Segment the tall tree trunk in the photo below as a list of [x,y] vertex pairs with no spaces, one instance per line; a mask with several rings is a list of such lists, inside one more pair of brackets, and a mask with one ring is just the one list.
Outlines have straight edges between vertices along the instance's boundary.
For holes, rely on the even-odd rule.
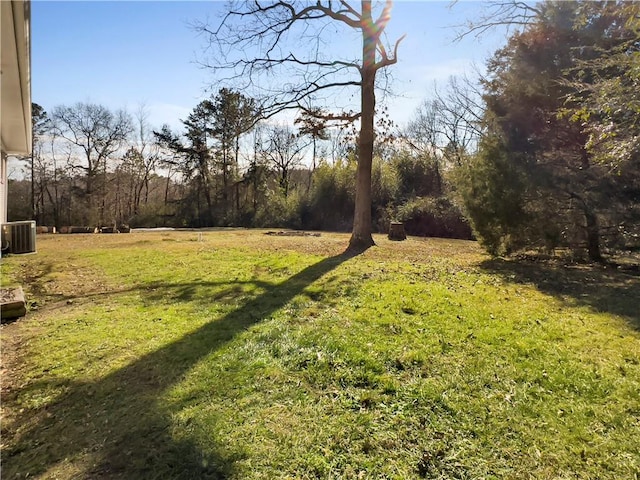
[[115,206],[115,216],[118,222],[122,222],[122,217],[123,219],[124,214],[122,206],[121,192],[120,191],[122,176],[120,171],[116,169],[115,176],[115,198],[114,202]]
[[41,223],[41,218],[39,218],[38,211],[36,204],[36,198],[35,191],[36,193],[35,178],[35,169],[34,165],[35,159],[35,154],[34,141],[32,138],[32,152],[30,160],[31,186],[30,184],[31,194],[31,218],[36,221],[37,225]]
[[239,170],[239,149],[240,151],[239,140],[240,134],[236,134],[235,140],[234,165],[234,177],[236,178],[240,175]]
[[588,259],[595,262],[601,262],[603,259],[600,244],[600,230],[597,216],[586,200],[579,195],[571,193],[571,197],[577,199],[579,202],[579,208],[584,216],[585,220],[585,228],[587,248]]
[[[199,165],[199,174],[200,178],[199,185],[205,197],[207,210],[205,219],[206,226],[213,226],[213,203],[211,195],[211,180],[207,159],[204,153],[200,152]],[[201,221],[202,219],[201,214],[199,212],[198,216]],[[200,196],[198,193],[198,200]]]
[[593,211],[592,211],[585,205],[584,213],[586,222],[587,246],[588,257],[591,261],[600,262],[603,260],[600,247],[600,235],[597,217]]
[[[209,189],[209,180],[207,176],[203,174],[202,182],[201,180],[202,188],[206,201],[207,213],[205,219],[206,226],[213,226],[213,204],[211,196],[211,193]],[[198,194],[198,199],[200,196]]]
[[257,215],[258,197],[258,182],[259,184],[258,175],[258,171],[256,166],[256,171],[252,179],[253,195],[253,218],[255,219],[256,213]]
[[164,199],[164,206],[168,205],[169,189],[170,187],[171,169],[170,165],[167,174],[167,178],[165,186]]
[[54,201],[54,197],[50,192],[49,188],[46,188],[46,193],[52,206],[53,224],[57,231],[59,231],[61,226],[59,216],[59,208],[57,198],[57,190],[55,194],[56,199]]
[[235,206],[236,210],[235,214],[236,220],[239,216],[240,208],[240,192],[239,190],[240,182],[236,182],[235,185]]
[[312,183],[312,180],[313,174],[316,168],[316,164],[317,144],[317,140],[315,136],[313,136],[312,141],[312,149],[313,147],[312,154],[312,164],[311,169],[309,173],[307,187],[307,194],[309,194]]
[[89,225],[94,222],[94,207],[93,184],[93,175],[88,172],[86,184],[86,212],[83,214],[81,214],[82,223],[85,225]]
[[149,197],[149,172],[145,172],[144,183],[144,191],[145,193],[144,198],[144,202],[145,206],[148,205]]
[[288,178],[289,176],[287,170],[283,168],[282,170],[281,168],[281,177],[279,182],[285,198],[289,197],[288,196],[289,184]]
[[42,225],[46,225],[45,221],[47,220],[46,215],[46,211],[45,204],[46,200],[45,195],[45,188],[41,180],[38,184],[38,198],[36,203],[37,209],[36,220]]
[[[360,130],[358,144],[358,161],[356,182],[355,208],[352,234],[349,244],[349,250],[361,251],[375,245],[372,236],[371,197],[371,179],[374,139],[375,92],[374,87],[376,69],[375,65],[376,45],[376,32],[368,28],[362,28],[363,48],[363,61],[361,73],[361,107]],[[362,25],[373,25],[371,14],[371,1],[362,0]]]
[[222,192],[223,208],[226,215],[228,211],[229,181],[229,147],[226,142],[222,144],[222,155],[223,161],[222,168],[222,172],[223,188]]

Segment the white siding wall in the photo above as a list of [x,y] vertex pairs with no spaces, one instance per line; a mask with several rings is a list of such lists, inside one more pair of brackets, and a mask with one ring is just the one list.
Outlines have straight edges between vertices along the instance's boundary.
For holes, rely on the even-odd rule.
[[7,219],[8,189],[7,188],[7,157],[3,151],[0,157],[0,223],[6,223]]

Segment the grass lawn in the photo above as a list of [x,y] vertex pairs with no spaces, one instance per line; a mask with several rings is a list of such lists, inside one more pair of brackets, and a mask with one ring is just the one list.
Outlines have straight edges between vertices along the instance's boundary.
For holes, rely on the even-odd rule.
[[377,246],[356,257],[341,256],[349,236],[329,233],[318,237],[274,237],[259,231],[227,231],[38,236],[38,254],[2,258],[2,284],[22,283],[31,306],[27,317],[2,327],[2,478],[243,479],[412,479],[638,479],[640,475],[640,277],[610,268],[525,264],[489,259],[474,242],[434,239],[393,242],[376,236]]

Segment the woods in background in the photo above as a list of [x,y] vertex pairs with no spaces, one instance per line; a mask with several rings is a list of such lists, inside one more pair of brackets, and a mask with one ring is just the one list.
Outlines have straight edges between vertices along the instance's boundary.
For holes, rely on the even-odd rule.
[[[57,107],[50,116],[39,107],[35,154],[33,158],[33,179],[13,180],[9,214],[13,219],[30,217],[31,193],[37,224],[57,226],[71,225],[151,227],[160,226],[189,227],[229,226],[294,228],[349,231],[353,218],[356,164],[354,135],[343,130],[298,122],[294,125],[259,122],[254,102],[240,93],[222,89],[213,97],[198,104],[183,123],[183,131],[173,131],[167,126],[153,132],[142,110],[132,117],[124,112],[111,112],[103,106],[80,103],[69,107]],[[388,133],[386,146],[377,150],[372,173],[373,191],[372,210],[375,231],[385,232],[389,222],[396,219],[406,221],[409,234],[471,238],[471,230],[453,201],[446,196],[446,181],[442,173],[442,160],[434,149],[416,148],[405,138],[391,139]]]

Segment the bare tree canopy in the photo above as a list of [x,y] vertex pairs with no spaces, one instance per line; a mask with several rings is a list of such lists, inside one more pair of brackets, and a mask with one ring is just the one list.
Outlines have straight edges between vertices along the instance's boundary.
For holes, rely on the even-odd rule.
[[[210,61],[205,64],[217,75],[217,82],[248,92],[260,99],[262,118],[267,118],[285,110],[293,109],[311,112],[306,106],[311,100],[314,105],[327,104],[330,96],[334,98],[339,95],[342,103],[336,111],[322,115],[327,120],[360,121],[358,152],[358,165],[354,222],[350,248],[361,250],[374,244],[371,234],[371,167],[373,157],[376,71],[396,63],[398,47],[402,37],[392,47],[384,45],[383,34],[390,19],[393,1],[387,0],[374,16],[371,0],[357,2],[322,0],[312,3],[297,1],[255,1],[251,2],[229,2],[226,12],[216,25],[201,23],[195,27],[209,39]],[[346,111],[342,93],[353,88],[360,91],[360,111]],[[327,46],[330,38],[341,40],[341,51],[347,51],[345,58],[334,58],[334,51]],[[344,40],[354,36],[354,32],[360,36],[361,52],[348,53],[350,44]]]
[[[481,37],[485,33],[497,27],[517,28],[528,25],[541,15],[541,11],[538,7],[538,2],[532,1],[508,0],[495,0],[489,2],[481,15],[477,18],[469,20],[462,25],[455,26],[457,31],[455,41],[458,41],[472,34],[475,38]],[[450,3],[453,7],[459,0],[455,0]]]
[[[360,88],[363,67],[360,49],[350,47],[344,40],[353,37],[353,30],[358,30],[370,37],[369,42],[378,51],[374,66],[376,70],[395,63],[399,39],[390,55],[381,37],[390,18],[392,1],[386,2],[377,20],[371,19],[371,1],[364,1],[360,11],[349,4],[354,2],[328,0],[315,3],[292,1],[288,2],[278,1],[260,2],[229,1],[224,15],[217,24],[197,23],[195,28],[208,38],[208,59],[203,62],[204,66],[213,70],[216,75],[215,83],[228,84],[261,98],[263,117],[270,117],[286,109],[309,110],[306,100],[312,98],[315,105],[340,93],[340,89]],[[328,41],[331,37],[340,39],[343,46],[344,58],[334,59]],[[354,120],[360,117],[359,112],[324,113],[325,118]]]
[[305,141],[302,136],[296,135],[288,126],[273,126],[268,133],[269,140],[267,144],[262,147],[262,154],[273,167],[278,174],[278,179],[280,187],[285,197],[288,195],[290,178],[293,169],[301,165],[304,153],[310,142]]
[[86,177],[83,194],[86,200],[87,212],[86,222],[93,225],[105,223],[104,211],[95,204],[94,197],[99,192],[106,188],[104,180],[107,169],[107,162],[124,144],[133,130],[131,117],[126,111],[120,110],[113,112],[101,105],[80,102],[71,107],[67,106],[58,106],[54,108],[52,115],[54,133],[63,141],[67,142],[70,147],[80,153],[71,167],[85,172]]
[[480,88],[467,76],[460,77],[450,77],[443,91],[435,87],[431,99],[423,101],[416,110],[413,118],[409,123],[406,130],[406,140],[413,149],[423,154],[442,155],[443,159],[450,165],[459,164],[464,156],[473,152],[482,133],[482,117],[484,110]]

